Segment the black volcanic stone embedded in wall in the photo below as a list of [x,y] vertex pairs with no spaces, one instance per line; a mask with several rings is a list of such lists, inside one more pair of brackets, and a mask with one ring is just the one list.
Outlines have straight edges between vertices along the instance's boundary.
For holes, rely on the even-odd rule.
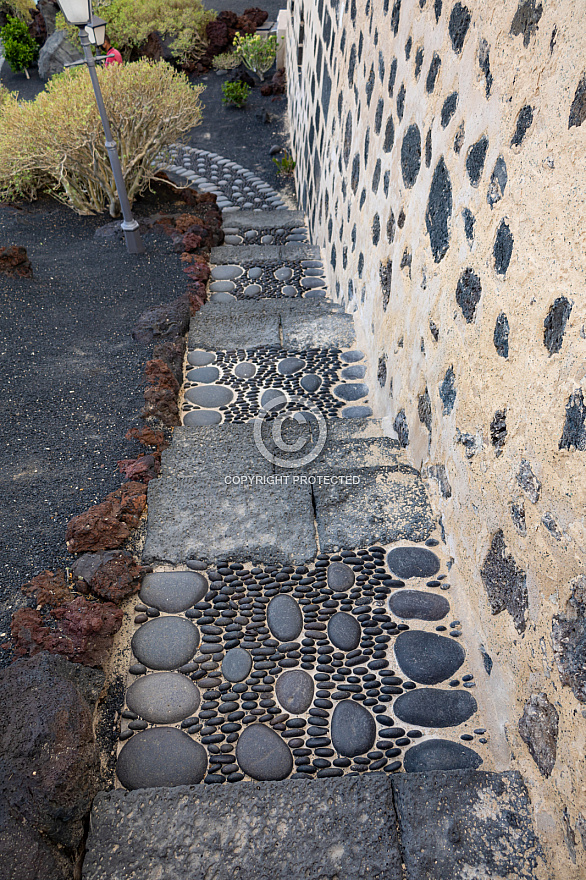
[[570,604],[574,606],[573,613],[577,613],[577,617],[554,616],[552,623],[552,642],[560,679],[563,685],[571,688],[577,700],[586,704],[586,619],[580,602],[577,607],[573,600],[577,589],[583,592],[583,577],[578,577],[574,582],[574,589]]
[[386,230],[387,239],[389,243],[393,242],[395,235],[395,219],[393,211],[391,209],[387,223]]
[[412,124],[407,130],[404,136],[401,148],[401,165],[403,180],[407,188],[412,188],[416,181],[421,164],[421,136],[419,128],[416,124]]
[[506,187],[508,179],[506,164],[503,157],[499,156],[496,161],[491,177],[487,193],[487,200],[491,208],[503,197]]
[[437,482],[441,494],[443,498],[447,499],[452,496],[452,492],[445,465],[441,464],[436,464],[428,466],[428,476]]
[[387,169],[384,174],[383,181],[383,188],[385,197],[388,197],[389,190],[390,184],[390,171]]
[[582,76],[578,85],[576,91],[570,110],[568,128],[581,126],[586,118],[586,71]]
[[384,82],[385,70],[385,63],[383,51],[379,49],[378,68],[379,77],[381,84]]
[[360,157],[358,153],[356,153],[353,159],[352,165],[351,178],[350,183],[352,191],[356,194],[358,187],[360,176]]
[[357,267],[359,279],[360,278],[361,280],[363,272],[364,268],[364,256],[363,252],[360,252],[359,255]]
[[420,422],[425,425],[431,435],[432,427],[432,421],[431,402],[427,387],[426,386],[424,393],[419,396],[418,401],[418,414]]
[[513,249],[514,239],[509,227],[504,218],[500,224],[497,231],[493,252],[496,272],[501,275],[505,275],[509,266]]
[[347,116],[344,133],[343,154],[345,164],[347,165],[349,161],[352,141],[352,115],[350,110]]
[[493,341],[498,354],[503,358],[507,358],[509,353],[509,323],[506,314],[502,311],[497,318],[493,336]]
[[388,355],[384,354],[379,357],[378,361],[377,372],[377,377],[379,384],[381,388],[385,386],[387,378],[387,356]]
[[383,145],[383,150],[386,154],[392,150],[394,143],[394,133],[395,135],[394,123],[392,115],[389,115],[386,126],[385,131],[385,135]]
[[406,91],[404,83],[402,83],[399,90],[396,103],[397,113],[400,122],[402,120],[404,113],[405,99],[406,95]]
[[383,311],[386,311],[390,300],[392,281],[392,261],[390,260],[385,263],[379,263],[379,275],[382,293],[382,299]]
[[443,406],[443,412],[445,416],[452,412],[455,402],[456,397],[455,376],[453,366],[450,366],[447,371],[442,382],[439,387],[439,393]]
[[393,31],[394,36],[396,37],[398,32],[399,26],[400,15],[401,7],[401,0],[395,0],[392,11],[391,16],[391,27]]
[[531,695],[524,707],[524,711],[518,725],[520,735],[527,747],[541,774],[546,777],[550,776],[555,764],[556,758],[559,727],[559,716],[557,711],[547,698],[545,693]]
[[382,121],[384,109],[384,102],[382,98],[379,98],[375,114],[374,130],[377,135],[380,133],[382,125]]
[[537,4],[536,0],[521,0],[511,23],[510,33],[514,36],[523,34],[523,43],[526,49],[533,34],[537,31],[539,22],[542,15],[543,9],[542,3]]
[[412,48],[413,41],[411,36],[410,35],[405,45],[405,54],[406,60],[409,60]]
[[456,154],[459,154],[465,139],[465,128],[464,121],[462,121],[459,126],[456,133],[454,140],[454,150]]
[[458,98],[458,92],[453,92],[445,99],[441,112],[441,122],[442,128],[446,128],[454,114],[457,106]]
[[474,238],[474,231],[475,219],[472,213],[469,208],[464,208],[462,213],[464,221],[464,229],[466,237],[469,242],[472,242]]
[[380,158],[378,158],[373,172],[372,185],[372,190],[374,194],[376,194],[380,183],[381,169],[381,162]]
[[397,67],[397,60],[395,56],[391,63],[389,72],[388,91],[389,96],[393,97],[395,83],[396,79]]
[[453,8],[450,16],[448,28],[453,50],[458,54],[461,52],[471,20],[469,9],[458,1]]
[[476,143],[469,148],[468,154],[466,160],[466,168],[471,184],[477,188],[484,166],[488,144],[488,137],[482,136]]
[[356,4],[356,0],[351,0],[350,13],[352,24],[355,25],[356,21],[356,15],[357,11]]
[[426,82],[426,91],[431,94],[435,87],[437,77],[441,64],[441,57],[436,53],[434,53],[430,66]]
[[441,15],[442,10],[443,0],[435,0],[434,5],[434,12],[436,20],[436,25],[439,21],[439,19]]
[[432,132],[431,127],[427,133],[426,139],[425,150],[425,161],[426,167],[430,167],[432,159]]
[[479,46],[478,55],[479,66],[485,77],[485,92],[486,98],[489,98],[493,82],[493,78],[490,69],[489,44],[485,39],[481,39]]
[[493,537],[491,545],[480,571],[481,577],[487,593],[493,616],[505,610],[512,616],[514,624],[518,632],[523,633],[526,627],[525,616],[528,606],[528,599],[526,579],[526,573],[516,565],[514,558],[507,551],[503,533],[500,528]]
[[511,146],[520,146],[525,136],[533,121],[534,108],[529,105],[525,105],[519,112],[517,119],[515,131],[511,140]]
[[354,75],[356,64],[356,45],[353,43],[350,52],[349,60],[348,65],[348,82],[351,89],[354,82]]
[[380,218],[377,212],[374,216],[372,226],[372,237],[373,245],[377,246],[380,240]]
[[562,296],[557,298],[552,305],[544,322],[544,344],[550,355],[559,352],[562,346],[563,338],[565,332],[566,324],[572,310],[572,304],[567,298]]
[[429,195],[425,217],[427,230],[430,238],[430,244],[435,262],[440,262],[447,251],[449,246],[449,222],[452,211],[452,188],[449,173],[442,155],[435,169]]
[[370,143],[370,127],[367,127],[366,130],[364,144],[364,167],[366,167],[368,163]]
[[524,501],[513,501],[511,504],[511,517],[513,522],[519,533],[523,536],[527,535]]
[[570,450],[573,446],[577,451],[582,451],[586,450],[586,431],[585,427],[586,415],[586,409],[583,392],[580,387],[570,395],[566,408],[566,416],[562,436],[559,442],[559,449],[566,449]]
[[496,455],[499,456],[502,452],[506,439],[507,434],[506,421],[506,410],[497,410],[490,425],[490,434],[492,444],[496,451]]
[[474,319],[477,306],[481,296],[482,290],[480,280],[472,268],[468,267],[461,275],[457,284],[456,295],[456,299],[461,309],[467,323],[471,323]]
[[375,76],[374,67],[372,64],[367,81],[365,86],[365,90],[367,99],[367,106],[370,107],[375,81]]
[[399,442],[402,447],[407,447],[409,444],[409,433],[408,426],[404,409],[401,409],[397,414],[394,421],[393,427],[398,437]]
[[424,52],[423,47],[419,46],[417,50],[415,58],[415,66],[414,70],[416,79],[419,77],[424,57]]

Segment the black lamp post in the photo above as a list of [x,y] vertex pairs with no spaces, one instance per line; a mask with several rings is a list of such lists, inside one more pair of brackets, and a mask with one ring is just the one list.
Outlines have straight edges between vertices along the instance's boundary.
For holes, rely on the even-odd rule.
[[95,62],[89,44],[102,45],[105,39],[106,21],[92,15],[91,0],[57,0],[65,17],[69,23],[78,27],[85,63],[88,68],[96,100],[106,139],[105,144],[114,177],[123,216],[122,227],[128,252],[138,254],[146,251],[138,227],[138,223],[133,217],[128,197],[115,141],[112,134],[95,68]]

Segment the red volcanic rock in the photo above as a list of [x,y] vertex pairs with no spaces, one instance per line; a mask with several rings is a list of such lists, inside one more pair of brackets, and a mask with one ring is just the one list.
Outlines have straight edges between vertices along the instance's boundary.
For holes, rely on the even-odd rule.
[[161,339],[182,336],[187,332],[190,317],[188,303],[181,297],[169,303],[145,311],[139,318],[132,332],[132,337],[136,341],[148,344]]
[[32,266],[28,258],[26,248],[18,246],[12,246],[8,247],[0,247],[0,271],[6,274],[10,277],[32,277]]
[[33,656],[43,651],[63,656],[75,663],[101,668],[107,659],[113,642],[113,637],[122,624],[123,611],[111,603],[105,603],[79,596],[67,604],[53,608],[44,613],[37,609],[22,609],[14,613],[11,624],[11,633],[16,657]]
[[207,54],[212,56],[219,54],[229,46],[231,42],[228,26],[226,22],[218,18],[214,21],[207,24],[206,29],[206,34],[208,42],[208,47]]
[[119,605],[125,598],[139,591],[142,574],[142,568],[127,554],[121,553],[103,561],[89,580],[88,585],[93,594],[106,601]]
[[160,461],[154,454],[143,454],[134,459],[125,459],[117,462],[119,470],[127,480],[135,480],[146,484],[152,479],[157,477],[160,472]]
[[[174,340],[168,340],[159,344],[154,347],[153,354],[154,358],[163,360],[173,373],[179,384],[183,382],[183,365],[186,346],[186,341],[185,337],[180,337]],[[144,443],[147,445],[154,445],[159,453],[169,445],[165,439],[163,433],[159,431],[154,433],[160,437],[160,441]],[[137,437],[140,442],[146,442]],[[142,430],[153,430],[146,428]]]
[[103,502],[90,508],[85,512],[75,517],[68,523],[66,531],[66,541],[69,552],[74,553],[118,548],[128,538],[131,529],[137,526],[146,504],[146,492],[144,484],[137,482],[127,482],[120,489],[109,494]]
[[[169,444],[166,439],[163,431],[157,431],[149,427],[132,428],[125,434],[125,439],[130,440],[134,439],[143,445],[155,447],[158,452],[168,448]],[[155,352],[160,349],[172,343],[165,343],[156,347]],[[163,356],[155,354],[156,358]]]
[[74,599],[74,595],[67,582],[65,572],[61,571],[53,572],[46,570],[33,578],[27,583],[22,586],[22,591],[25,595],[34,596],[36,601],[37,606],[41,606],[48,605],[53,607],[70,602]]
[[260,27],[268,18],[268,12],[261,9],[257,7],[250,7],[245,9],[241,17],[251,20],[255,25],[255,27]]

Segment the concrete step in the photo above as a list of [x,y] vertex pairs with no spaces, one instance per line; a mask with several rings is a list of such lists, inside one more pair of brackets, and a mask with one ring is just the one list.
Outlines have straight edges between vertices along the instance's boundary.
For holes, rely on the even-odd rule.
[[146,789],[100,792],[93,805],[82,880],[285,880],[429,880],[539,880],[547,876],[539,844],[531,826],[529,797],[520,775],[514,772],[439,771],[388,776],[382,772],[328,779]]
[[227,217],[223,226],[240,230],[260,230],[272,228],[281,228],[290,230],[307,226],[304,212],[288,210],[280,210],[277,215],[273,212],[242,210]]
[[234,301],[225,303],[209,302],[191,319],[188,343],[188,350],[203,349],[207,351],[242,349],[251,349],[264,345],[276,345],[292,351],[307,348],[337,348],[345,350],[353,349],[355,345],[355,335],[353,317],[346,314],[337,306],[327,301],[301,298],[281,299],[274,298],[257,301]]
[[[261,265],[267,262],[275,262],[286,263],[290,261],[321,260],[321,249],[314,245],[298,243],[297,244],[275,245],[244,245],[234,246],[228,245],[212,248],[209,261],[214,265],[242,264],[243,262]],[[281,212],[274,216],[280,217]]]

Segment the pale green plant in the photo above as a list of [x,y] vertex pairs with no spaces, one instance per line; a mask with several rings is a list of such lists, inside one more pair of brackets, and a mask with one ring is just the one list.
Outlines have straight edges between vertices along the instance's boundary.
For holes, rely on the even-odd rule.
[[[6,96],[0,106],[0,200],[21,197],[33,199],[40,193],[48,193],[67,204],[80,214],[102,213],[106,208],[112,217],[118,216],[120,209],[117,192],[105,145],[105,139],[90,80],[85,68],[72,68],[52,78],[43,92],[33,101],[19,103],[15,92]],[[201,121],[200,86],[192,86],[185,75],[163,61],[155,63],[146,60],[98,69],[98,75],[113,133],[117,143],[123,173],[130,201],[147,189],[157,170],[160,154]]]
[[279,175],[288,176],[292,175],[296,166],[296,162],[292,157],[292,156],[285,151],[281,158],[273,157],[273,162],[277,167]]
[[212,62],[213,68],[217,70],[231,70],[237,68],[241,63],[241,59],[237,52],[228,52],[219,54],[213,57]]
[[235,52],[239,55],[246,67],[258,76],[262,82],[264,79],[264,74],[268,71],[275,61],[277,49],[277,37],[273,35],[268,37],[257,34],[243,36],[237,33],[234,39]]

